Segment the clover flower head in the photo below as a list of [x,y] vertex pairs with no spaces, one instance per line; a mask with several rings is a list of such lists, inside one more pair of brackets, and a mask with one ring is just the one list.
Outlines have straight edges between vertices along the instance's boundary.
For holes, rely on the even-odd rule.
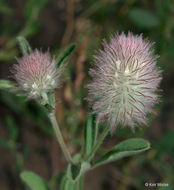
[[59,68],[56,68],[55,62],[56,63],[54,58],[51,58],[49,51],[45,52],[47,53],[42,53],[42,52],[38,50],[33,50],[29,55],[27,54],[23,54],[25,55],[21,58],[17,58],[17,60],[18,64],[13,65],[12,69],[13,77],[17,82],[21,89],[25,91],[29,98],[36,98],[41,96],[42,94],[47,93],[52,91],[60,85],[60,77],[62,73],[64,66],[60,66]]
[[158,87],[161,80],[160,75],[161,71],[156,65],[156,61],[158,57],[153,55],[152,45],[147,39],[143,40],[142,35],[133,35],[130,31],[128,35],[122,34],[117,34],[111,38],[109,44],[105,39],[103,45],[105,50],[99,50],[94,57],[94,67],[90,69],[90,76],[92,77],[92,81],[87,87],[89,92],[88,99],[92,106],[94,113],[96,113],[99,121],[107,121],[111,125],[112,132],[118,124],[125,126],[130,126],[133,130],[135,125],[147,124],[146,114],[153,112],[152,108],[155,103],[159,100],[159,96],[156,93]]

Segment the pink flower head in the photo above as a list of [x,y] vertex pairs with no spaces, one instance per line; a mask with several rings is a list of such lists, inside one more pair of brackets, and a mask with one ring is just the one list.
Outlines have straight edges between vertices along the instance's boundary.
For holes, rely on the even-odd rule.
[[107,120],[111,125],[112,131],[118,124],[122,124],[123,126],[128,125],[134,128],[135,125],[146,124],[146,114],[153,112],[152,109],[153,105],[158,101],[159,97],[156,93],[157,88],[161,80],[160,74],[161,72],[156,65],[156,61],[158,57],[153,55],[152,44],[147,40],[143,40],[142,35],[138,36],[133,34],[129,32],[127,37],[123,32],[121,35],[117,34],[111,38],[110,43],[109,43],[104,40],[104,50],[99,50],[96,56],[94,56],[94,68],[90,69],[90,74],[92,78],[92,82],[87,86],[89,91],[89,97],[87,98],[92,105],[93,110],[97,115],[99,121],[103,120]]
[[27,94],[30,98],[34,98],[39,97],[44,93],[48,93],[48,92],[52,91],[59,86],[60,82],[60,76],[62,72],[63,68],[61,65],[59,68],[56,68],[55,62],[55,58],[51,59],[50,53],[48,51],[45,53],[40,52],[42,51],[35,50],[30,53],[30,55],[25,54],[22,58],[17,58],[17,60],[18,64],[13,65],[12,70],[13,76],[18,83],[21,89],[28,93]]

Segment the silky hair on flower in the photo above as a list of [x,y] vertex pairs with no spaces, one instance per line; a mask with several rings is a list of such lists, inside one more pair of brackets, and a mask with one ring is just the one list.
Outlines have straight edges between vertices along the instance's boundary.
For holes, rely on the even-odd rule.
[[127,36],[124,32],[119,35],[117,32],[113,37],[112,36],[109,43],[105,39],[103,42],[104,50],[98,50],[97,55],[94,56],[94,65],[89,72],[92,79],[91,83],[87,87],[89,92],[88,99],[92,106],[94,114],[96,113],[99,121],[106,121],[110,124],[112,131],[119,123],[123,126],[131,126],[134,130],[134,126],[143,124],[147,124],[146,114],[153,112],[152,106],[157,103],[159,99],[159,95],[156,92],[161,80],[160,74],[161,70],[156,65],[156,61],[158,56],[153,53],[152,44],[147,39],[143,39],[142,35],[133,35],[130,31]]

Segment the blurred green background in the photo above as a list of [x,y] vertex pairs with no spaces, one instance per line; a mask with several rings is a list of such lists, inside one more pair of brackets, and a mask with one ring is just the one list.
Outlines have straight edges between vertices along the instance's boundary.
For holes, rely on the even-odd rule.
[[[85,190],[93,189],[98,190],[141,190],[145,189],[174,190],[174,78],[174,0],[168,0],[56,0],[0,0],[0,79],[9,79],[11,74],[9,70],[12,64],[16,63],[15,56],[22,56],[16,42],[16,36],[21,35],[27,38],[33,48],[41,48],[45,51],[50,48],[52,54],[58,56],[60,51],[72,43],[76,43],[77,47],[70,60],[64,75],[65,81],[61,90],[56,91],[57,103],[57,118],[61,126],[66,141],[72,154],[77,152],[83,144],[83,134],[85,118],[89,109],[87,103],[84,99],[88,93],[85,86],[90,79],[88,73],[92,57],[96,49],[101,48],[103,38],[109,39],[110,36],[116,32],[126,32],[131,31],[135,34],[139,34],[143,33],[143,37],[148,37],[151,42],[154,42],[155,53],[159,54],[158,64],[163,70],[163,79],[160,86],[162,90],[161,95],[161,101],[155,108],[157,115],[153,116],[149,116],[149,127],[143,127],[134,133],[128,128],[122,129],[118,128],[115,135],[106,138],[98,155],[102,154],[105,150],[120,141],[132,137],[143,137],[149,140],[152,144],[152,148],[148,151],[139,155],[127,158],[123,160],[97,168],[91,171],[86,175],[85,184]],[[34,171],[45,179],[52,190],[58,189],[58,184],[60,180],[60,173],[65,168],[66,163],[59,149],[50,124],[42,108],[33,101],[24,102],[25,97],[18,97],[11,93],[0,90],[0,189],[5,190],[24,190],[25,188],[19,177],[19,173],[25,169]],[[145,187],[145,182],[150,183],[166,183],[169,187]]]

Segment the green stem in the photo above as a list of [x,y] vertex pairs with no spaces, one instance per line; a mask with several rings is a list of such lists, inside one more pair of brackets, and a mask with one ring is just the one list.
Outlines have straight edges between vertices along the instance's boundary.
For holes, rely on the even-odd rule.
[[95,153],[98,149],[102,143],[104,139],[107,135],[110,130],[111,129],[107,126],[106,126],[101,135],[99,139],[98,140],[98,141],[93,148],[90,153],[87,157],[87,161],[91,161],[91,160],[93,157]]
[[86,174],[84,174],[80,176],[79,183],[79,189],[82,190],[83,190],[84,179],[84,175]]
[[74,185],[74,189],[72,190],[83,190],[83,189],[84,175],[84,174],[78,178],[75,182]]
[[62,135],[60,129],[58,125],[58,123],[56,119],[55,115],[52,111],[52,113],[49,113],[48,116],[50,120],[54,130],[57,140],[63,152],[65,157],[68,162],[72,162],[72,159],[70,154],[68,150],[68,148],[67,148]]
[[79,181],[77,181],[79,180],[75,181],[74,188],[74,190],[79,190]]

